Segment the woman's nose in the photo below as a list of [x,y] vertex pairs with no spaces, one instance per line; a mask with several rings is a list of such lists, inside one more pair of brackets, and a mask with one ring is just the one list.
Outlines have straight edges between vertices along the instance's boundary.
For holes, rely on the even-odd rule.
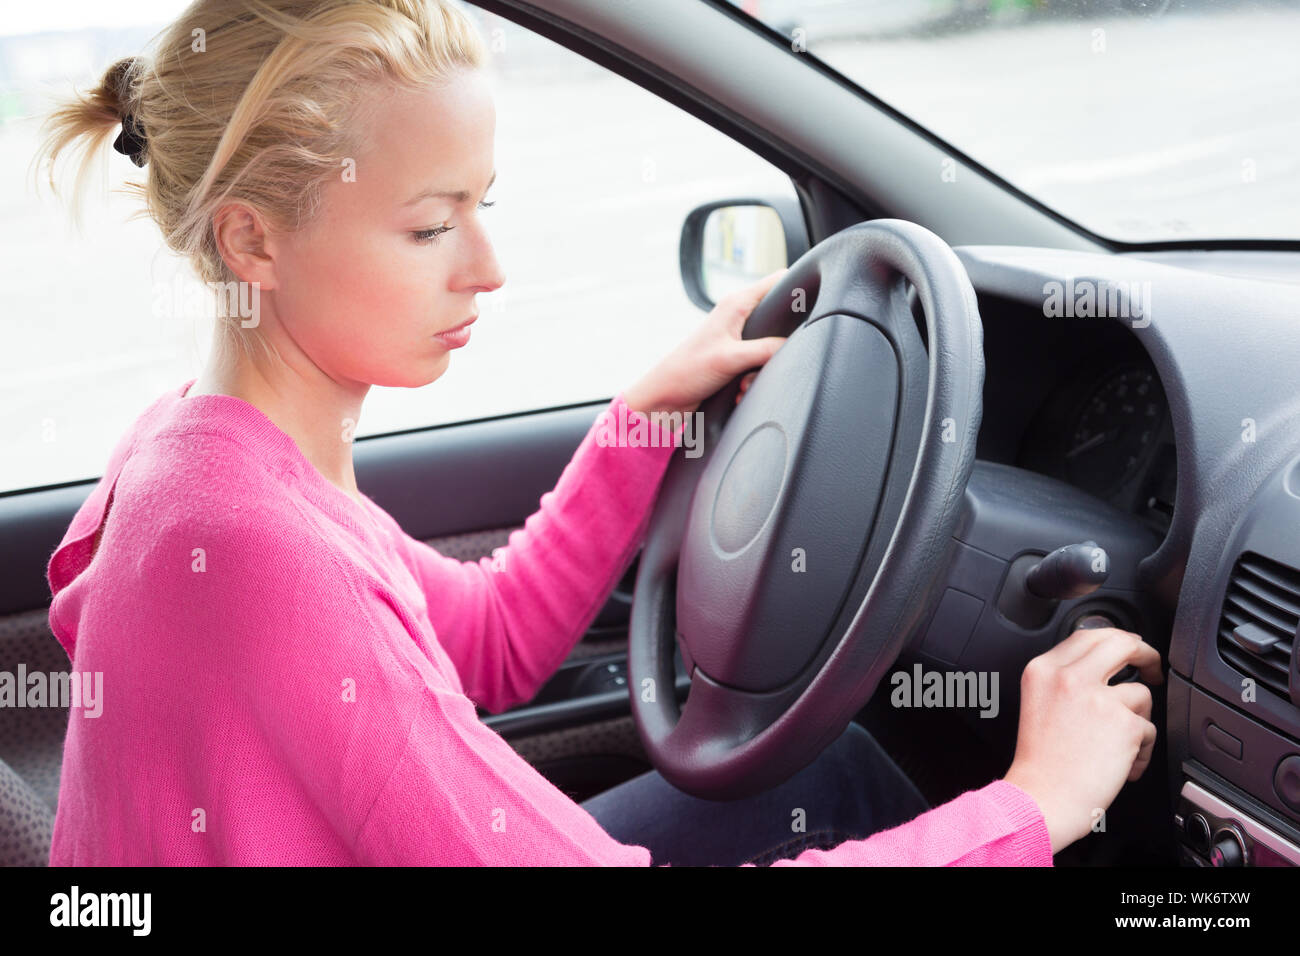
[[499,289],[505,282],[504,272],[497,259],[494,251],[489,243],[487,257],[488,263],[485,268],[482,283],[484,287],[482,291],[489,292]]
[[473,230],[474,236],[467,253],[467,258],[462,274],[465,285],[477,292],[490,292],[502,287],[506,278],[485,229],[477,224]]

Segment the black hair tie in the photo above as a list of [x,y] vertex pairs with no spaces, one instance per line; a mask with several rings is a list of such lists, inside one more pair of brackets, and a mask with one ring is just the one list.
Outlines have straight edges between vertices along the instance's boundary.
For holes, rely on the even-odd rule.
[[143,128],[132,113],[128,113],[122,119],[122,131],[113,143],[114,149],[130,158],[136,166],[142,167],[146,164],[144,156],[147,144]]

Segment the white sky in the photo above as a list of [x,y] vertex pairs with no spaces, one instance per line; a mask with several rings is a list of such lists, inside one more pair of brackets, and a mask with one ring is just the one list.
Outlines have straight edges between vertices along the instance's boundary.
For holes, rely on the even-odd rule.
[[161,25],[171,21],[189,5],[189,0],[4,0],[0,7],[0,35],[30,34],[51,30],[67,30],[91,27],[112,27]]

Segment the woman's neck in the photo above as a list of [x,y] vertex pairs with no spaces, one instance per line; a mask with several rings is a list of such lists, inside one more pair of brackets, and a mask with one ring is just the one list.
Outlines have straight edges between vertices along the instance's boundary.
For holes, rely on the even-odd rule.
[[226,395],[240,399],[254,406],[293,440],[304,456],[325,479],[361,504],[360,493],[356,483],[352,452],[352,439],[358,423],[365,392],[358,394],[346,391],[315,368],[310,375],[300,375],[290,369],[273,380],[258,369],[243,366],[224,372],[209,365],[187,391],[185,398],[208,394]]

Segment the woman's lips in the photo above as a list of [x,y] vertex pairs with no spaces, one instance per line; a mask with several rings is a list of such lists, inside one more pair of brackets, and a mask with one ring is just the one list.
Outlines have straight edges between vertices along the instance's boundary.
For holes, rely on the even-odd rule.
[[470,335],[470,327],[477,318],[477,314],[465,323],[445,332],[437,333],[434,337],[448,348],[459,348],[469,343]]

